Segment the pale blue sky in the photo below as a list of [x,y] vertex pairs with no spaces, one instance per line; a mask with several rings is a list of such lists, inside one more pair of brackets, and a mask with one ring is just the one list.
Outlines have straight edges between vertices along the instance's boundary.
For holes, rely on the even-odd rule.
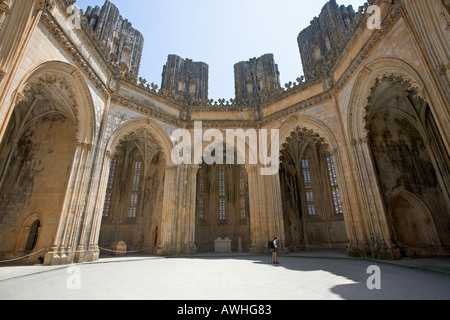
[[[140,76],[160,86],[162,70],[169,54],[174,54],[197,61],[201,61],[209,64],[209,98],[216,99],[223,98],[228,99],[234,97],[234,64],[240,61],[246,61],[254,57],[259,57],[267,53],[273,53],[275,60],[279,67],[281,84],[293,81],[303,73],[297,41],[298,34],[309,25],[311,20],[321,12],[326,0],[175,0],[113,0],[112,2],[118,7],[123,17],[127,19],[144,35],[145,43],[140,72]],[[89,6],[102,6],[105,0],[77,0],[75,5],[84,10]],[[356,12],[365,0],[337,0],[339,5],[352,5]]]

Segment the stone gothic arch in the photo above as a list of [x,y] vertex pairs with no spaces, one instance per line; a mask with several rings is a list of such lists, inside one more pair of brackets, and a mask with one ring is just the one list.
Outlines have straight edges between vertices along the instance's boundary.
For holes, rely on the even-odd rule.
[[[73,259],[78,240],[78,229],[84,206],[80,205],[86,195],[87,185],[83,182],[92,158],[91,147],[94,136],[94,108],[88,88],[80,72],[72,66],[61,62],[49,62],[38,66],[29,72],[17,89],[9,112],[10,118],[0,144],[0,187],[2,191],[2,221],[9,221],[2,225],[3,242],[8,246],[1,251],[9,252],[5,256],[16,257],[19,253],[12,250],[20,239],[11,232],[19,221],[32,212],[39,212],[47,222],[44,226],[40,226],[46,236],[39,238],[37,250],[52,247],[52,253],[61,248],[61,243],[65,243],[62,247],[69,252]],[[64,260],[69,256],[63,252]],[[17,205],[11,207],[12,202]]]
[[164,136],[159,136],[160,131],[155,124],[145,120],[133,120],[126,124],[116,132],[110,141],[105,164],[108,177],[103,181],[107,182],[100,188],[103,201],[102,219],[99,232],[99,248],[108,252],[113,244],[121,241],[125,243],[129,251],[137,251],[151,253],[155,253],[157,248],[158,231],[162,222],[162,211],[164,191],[164,175],[168,157],[163,150]]
[[[9,111],[10,117],[17,104],[30,99],[29,93],[34,90],[38,97],[43,85],[49,86],[58,91],[62,98],[65,105],[60,103],[60,107],[64,108],[67,114],[71,113],[71,120],[75,122],[77,126],[77,141],[81,143],[93,144],[96,132],[95,123],[95,108],[91,94],[87,84],[80,70],[73,66],[67,63],[59,61],[49,61],[36,66],[28,72],[20,83],[15,91]],[[34,89],[30,88],[33,84]]]
[[[162,223],[161,221],[162,203],[165,196],[164,189],[166,172],[172,165],[170,154],[172,147],[172,143],[164,130],[152,120],[145,118],[139,118],[127,121],[113,132],[106,143],[103,158],[100,183],[97,196],[98,204],[93,223],[93,235],[90,240],[90,245],[98,256],[101,248],[107,253],[113,243],[119,241],[125,242],[129,250],[152,253],[156,252]],[[134,187],[135,177],[136,161],[140,161],[138,185]],[[130,217],[130,209],[133,202],[136,207]],[[136,188],[135,193],[132,188]]]
[[140,118],[131,120],[125,123],[116,130],[110,137],[106,147],[106,153],[113,154],[115,153],[116,149],[120,144],[123,141],[133,134],[137,132],[146,132],[155,140],[164,156],[166,166],[173,166],[173,164],[170,156],[172,151],[173,145],[168,134],[155,122],[149,119],[145,118]]
[[352,229],[345,222],[346,213],[344,208],[345,192],[341,192],[343,183],[337,173],[338,159],[331,151],[332,150],[322,137],[314,131],[297,125],[285,142],[281,155],[280,179],[282,195],[286,244],[292,251],[319,248],[347,248],[351,235],[346,231]]
[[223,239],[227,238],[232,241],[232,250],[235,252],[249,251],[249,245],[251,241],[250,230],[250,215],[248,181],[248,173],[245,165],[237,164],[237,155],[240,151],[236,151],[234,164],[227,164],[225,155],[227,148],[225,148],[223,156],[224,158],[224,164],[216,164],[208,165],[205,163],[199,166],[197,175],[196,198],[196,227],[195,225],[197,251],[214,251],[214,241],[219,238]]
[[429,257],[434,247],[442,245],[440,239],[437,237],[438,233],[434,218],[429,208],[422,199],[420,199],[416,194],[403,190],[395,194],[392,198],[388,213],[394,238],[401,250],[402,256],[417,257]]
[[[398,247],[397,234],[393,233],[392,222],[388,217],[393,207],[404,199],[392,202],[395,191],[405,190],[421,197],[425,195],[417,189],[430,185],[430,189],[436,199],[427,201],[442,203],[443,207],[448,207],[448,187],[445,182],[448,178],[448,153],[445,147],[445,142],[428,143],[436,138],[436,123],[431,116],[429,121],[434,131],[433,135],[425,127],[425,116],[432,108],[427,99],[428,95],[425,85],[418,73],[410,65],[396,59],[381,59],[366,65],[358,76],[350,98],[348,134],[352,142],[354,164],[359,176],[355,183],[360,184],[361,196],[358,203],[365,213],[361,218],[363,231],[358,254],[378,258],[401,258],[401,252]],[[448,217],[437,208],[436,214],[444,225],[448,225]],[[408,146],[412,143],[418,144],[413,153]],[[412,179],[420,179],[420,183],[408,183]],[[426,176],[430,177],[428,184],[423,180]],[[440,252],[443,248],[435,248],[434,253]],[[415,163],[413,170],[407,165]],[[403,157],[402,162],[394,157]],[[431,185],[441,185],[435,189]],[[446,234],[443,230],[439,234]],[[444,191],[440,194],[439,188]],[[398,152],[399,148],[405,150]],[[433,249],[428,253],[433,254]]]
[[[39,241],[46,235],[42,235],[42,229],[45,224],[44,218],[38,213],[34,213],[27,217],[23,223],[21,227],[19,235],[19,239],[17,243],[16,250],[18,256],[25,256],[36,251],[35,248],[39,248]],[[35,258],[31,257],[31,263],[35,261]],[[30,239],[32,237],[35,239]],[[37,228],[34,230],[32,229]]]

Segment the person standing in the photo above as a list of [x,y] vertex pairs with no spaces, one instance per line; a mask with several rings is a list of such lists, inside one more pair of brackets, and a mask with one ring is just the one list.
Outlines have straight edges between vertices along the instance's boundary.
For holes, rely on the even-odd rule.
[[272,251],[272,260],[273,264],[279,264],[277,255],[278,253],[278,246],[279,238],[280,237],[276,236],[273,241],[273,245],[274,249]]

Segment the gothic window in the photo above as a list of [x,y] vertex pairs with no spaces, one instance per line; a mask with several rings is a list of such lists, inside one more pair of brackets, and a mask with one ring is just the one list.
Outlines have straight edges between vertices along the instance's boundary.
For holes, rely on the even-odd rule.
[[110,167],[110,171],[109,175],[107,188],[103,212],[103,217],[108,217],[111,205],[112,194],[113,190],[115,176],[116,172],[117,164],[117,159],[112,159]]
[[221,221],[225,221],[226,219],[226,193],[225,186],[226,188],[225,173],[225,168],[224,166],[220,166],[218,167],[219,177],[219,220]]
[[312,188],[311,171],[309,161],[306,156],[306,154],[304,154],[302,158],[302,167],[304,180],[306,197],[306,202],[308,210],[309,215],[313,216],[316,214],[315,207],[314,196]]
[[190,95],[194,95],[196,92],[196,82],[195,80],[191,80],[189,84],[189,93]]
[[142,164],[142,160],[136,160],[135,162],[134,169],[132,185],[131,192],[131,199],[129,213],[129,218],[135,218],[137,214],[138,192],[139,194]]
[[312,52],[312,56],[315,62],[317,62],[321,60],[322,58],[322,56],[320,48],[318,46],[314,46],[311,50]]
[[326,34],[323,39],[324,39],[325,45],[328,51],[332,50],[331,49],[331,43],[329,38]]
[[200,220],[204,220],[205,219],[204,212],[204,202],[205,192],[204,194],[205,188],[205,170],[202,168],[200,168],[199,171],[198,180],[199,178],[199,204],[198,208],[199,214],[199,218]]
[[186,90],[186,86],[185,81],[183,77],[180,77],[178,89],[179,92],[184,92]]
[[249,94],[253,93],[253,82],[250,80],[249,79],[246,83],[247,94]]
[[247,215],[247,203],[246,198],[247,198],[246,194],[245,175],[245,169],[242,167],[240,170],[240,218],[243,220],[245,220]]
[[331,188],[335,210],[336,215],[337,214],[343,214],[343,208],[340,193],[336,175],[335,165],[333,156],[329,153],[327,151],[326,156],[326,157],[328,169],[330,180]]
[[37,220],[31,225],[25,249],[25,252],[32,252],[34,249],[37,243],[38,238],[38,234],[40,226],[40,222],[41,221]]

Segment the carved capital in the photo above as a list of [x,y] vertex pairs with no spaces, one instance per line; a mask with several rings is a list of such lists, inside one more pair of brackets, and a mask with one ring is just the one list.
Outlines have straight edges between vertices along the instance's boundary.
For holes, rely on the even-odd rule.
[[114,154],[109,151],[107,151],[106,154],[106,158],[110,161],[112,161],[113,157],[114,159]]
[[36,11],[45,10],[43,9],[51,10],[55,5],[55,0],[37,0],[36,7]]
[[0,0],[0,15],[5,13],[11,6],[14,0]]

